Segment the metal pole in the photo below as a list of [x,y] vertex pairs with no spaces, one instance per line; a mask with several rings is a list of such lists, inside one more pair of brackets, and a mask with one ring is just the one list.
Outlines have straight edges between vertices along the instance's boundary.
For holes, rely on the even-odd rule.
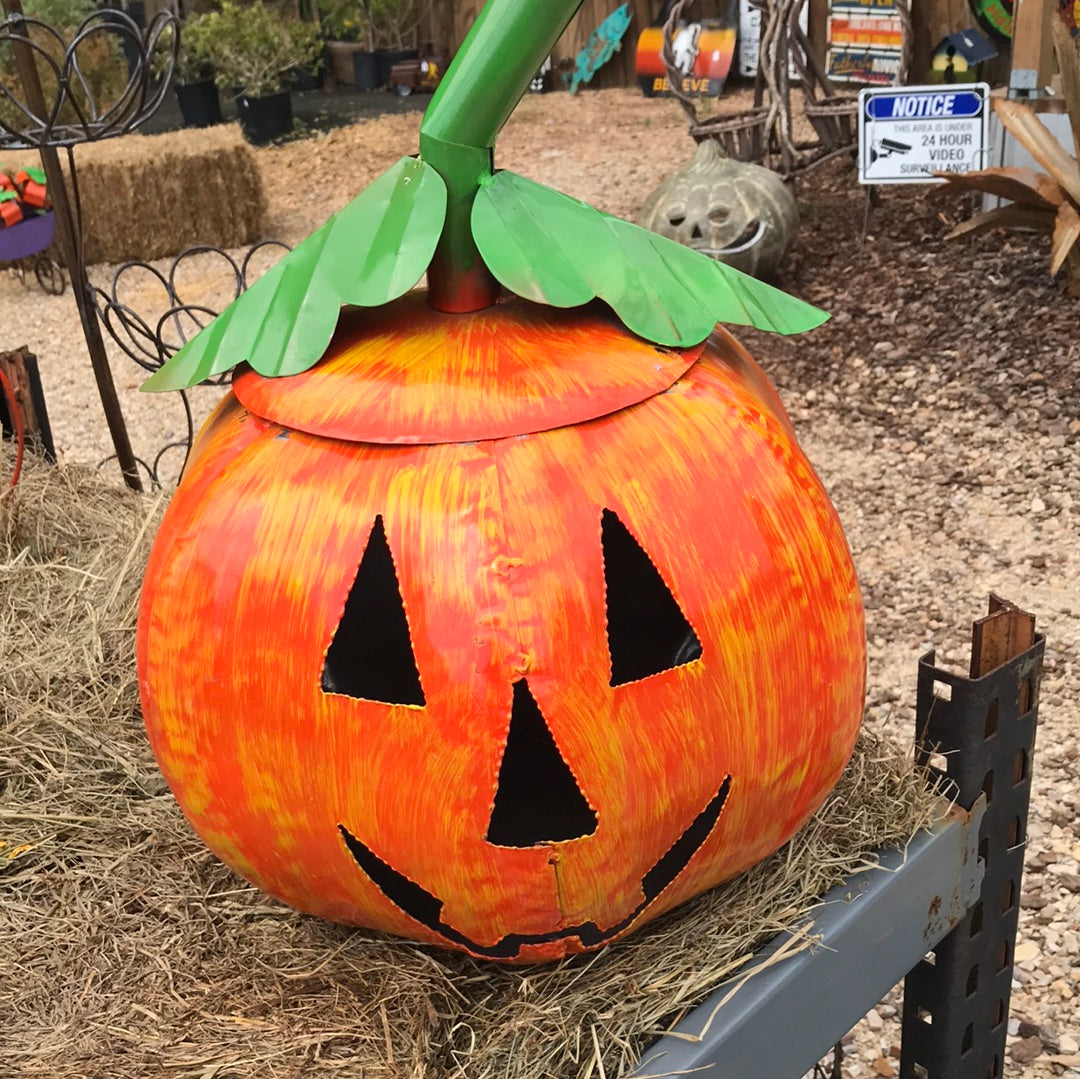
[[[39,149],[57,221],[57,233],[64,261],[70,277],[95,379],[117,458],[126,484],[135,491],[143,491],[142,484],[117,395],[81,252],[81,222],[77,221],[56,147],[42,140]],[[23,15],[20,0],[0,0],[5,12],[16,18],[15,29],[17,33],[12,42],[17,69],[26,92],[27,103],[36,116],[44,118],[49,115],[31,47],[17,35],[21,28],[24,35],[28,32],[27,24],[18,25]]]

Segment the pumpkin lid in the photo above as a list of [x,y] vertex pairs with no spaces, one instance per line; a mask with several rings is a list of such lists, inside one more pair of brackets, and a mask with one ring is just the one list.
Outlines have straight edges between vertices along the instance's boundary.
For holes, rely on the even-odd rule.
[[684,350],[657,346],[626,331],[602,304],[560,310],[511,296],[492,307],[466,314],[448,314],[429,307],[422,292],[414,292],[379,309],[359,308],[345,310],[325,356],[315,367],[287,378],[267,378],[248,368],[237,374],[233,388],[241,404],[253,414],[289,428],[324,437],[361,442],[409,444],[482,440],[535,432],[592,420],[638,403],[670,387],[700,356],[705,342]]

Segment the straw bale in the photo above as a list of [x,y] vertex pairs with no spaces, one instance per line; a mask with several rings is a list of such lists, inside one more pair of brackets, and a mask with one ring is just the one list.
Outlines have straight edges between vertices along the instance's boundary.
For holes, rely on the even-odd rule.
[[[255,156],[236,125],[223,125],[211,128],[146,135],[135,134],[84,145],[74,150],[79,194],[83,210],[85,256],[88,264],[155,259],[176,254],[187,247],[204,244],[227,248],[240,247],[265,237],[267,202]],[[2,155],[4,164],[38,163],[35,153],[23,152]]]
[[[872,865],[876,846],[902,844],[933,817],[932,803],[906,752],[865,731],[838,789],[810,824],[780,853],[736,880],[670,913],[628,940],[597,954],[546,966],[505,968],[305,917],[255,891],[216,860],[188,828],[152,759],[139,719],[133,640],[140,570],[165,498],[130,494],[91,471],[30,463],[14,493],[0,500],[0,1013],[4,1018],[0,1073],[52,1079],[247,1079],[326,1074],[361,1079],[580,1079],[625,1076],[651,1039],[741,968],[758,942],[783,928],[798,928],[814,897],[858,868]],[[10,475],[10,450],[0,448],[0,476]],[[802,930],[792,950],[811,945],[812,930]]]

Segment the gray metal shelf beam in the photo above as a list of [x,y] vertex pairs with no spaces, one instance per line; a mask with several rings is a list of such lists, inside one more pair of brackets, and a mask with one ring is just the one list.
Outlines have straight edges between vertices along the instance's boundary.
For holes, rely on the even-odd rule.
[[[633,1076],[637,1079],[692,1075],[712,1079],[744,1079],[748,1076],[788,1079],[803,1075],[879,1000],[949,933],[977,899],[984,871],[978,859],[979,828],[986,805],[981,798],[970,814],[953,809],[933,829],[914,838],[905,851],[882,851],[880,868],[865,870],[829,891],[809,916],[819,943],[749,977],[728,1000],[731,985],[720,988],[647,1050]],[[771,956],[791,944],[791,934],[783,933],[761,950],[746,972],[767,966]]]

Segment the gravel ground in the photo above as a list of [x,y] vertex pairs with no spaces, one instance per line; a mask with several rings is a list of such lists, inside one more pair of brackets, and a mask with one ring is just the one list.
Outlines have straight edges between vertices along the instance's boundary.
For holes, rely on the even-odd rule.
[[[830,324],[792,342],[748,332],[742,336],[776,381],[807,451],[836,501],[859,567],[867,606],[870,660],[867,722],[907,741],[913,728],[916,660],[931,647],[945,666],[966,670],[968,628],[993,590],[1037,614],[1047,646],[1006,1076],[1080,1075],[1080,932],[1080,741],[1077,736],[1080,575],[1077,516],[1080,504],[1077,302],[1049,279],[1046,241],[995,236],[975,245],[945,246],[942,237],[961,209],[918,188],[888,189],[871,217],[868,240],[859,243],[863,198],[853,173],[839,162],[810,174],[796,188],[804,221],[797,246],[782,270],[782,285],[833,312]],[[680,111],[669,102],[647,101],[629,90],[526,98],[499,143],[499,163],[623,216],[632,216],[649,191],[693,152]],[[386,117],[257,154],[272,201],[271,235],[296,243],[398,156],[415,151],[418,114]],[[70,296],[48,297],[0,273],[0,348],[27,343],[41,358],[53,428],[64,460],[96,463],[110,452]],[[183,430],[177,401],[137,394],[141,373],[125,360],[113,365],[136,452],[147,459]],[[848,1036],[846,1077],[895,1075],[899,994],[892,993]],[[208,268],[191,273],[189,293],[212,298],[216,285]],[[221,391],[202,389],[195,394],[196,412],[204,415]],[[156,300],[149,286],[133,298],[151,311]],[[110,269],[99,267],[94,280],[107,282]]]

